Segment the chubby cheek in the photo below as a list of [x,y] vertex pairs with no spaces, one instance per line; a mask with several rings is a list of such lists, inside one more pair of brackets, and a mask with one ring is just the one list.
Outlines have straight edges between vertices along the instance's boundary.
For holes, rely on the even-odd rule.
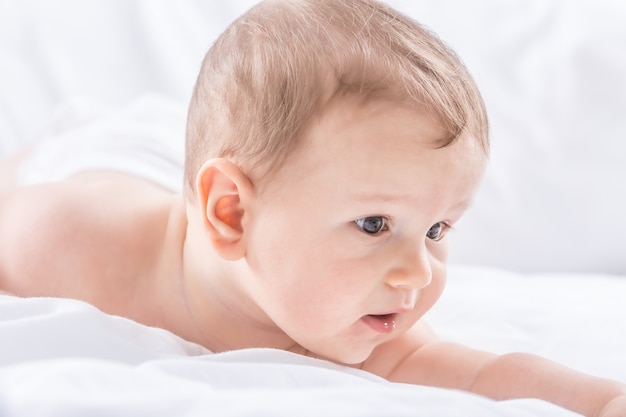
[[[299,287],[306,285],[314,273],[313,269],[316,265],[316,261],[319,257],[305,237],[299,235],[299,231],[294,227],[290,230],[281,225],[274,227],[259,228],[253,239],[249,243],[246,258],[252,273],[251,279],[259,284],[261,291],[265,288],[276,295],[281,294],[285,296],[291,296],[299,291]],[[305,268],[309,264],[312,268]]]
[[448,260],[450,248],[449,247],[449,237],[445,237],[440,242],[432,243],[429,249],[431,256],[431,268],[433,277],[430,290],[437,294],[438,299],[445,287],[447,279]]
[[425,315],[436,303],[442,295],[446,285],[447,279],[447,265],[443,262],[437,262],[432,267],[432,279],[431,283],[420,291],[416,305],[414,309],[411,313],[411,322],[406,326],[406,330],[411,327]]
[[274,321],[282,327],[292,327],[289,322],[304,328],[315,328],[319,331],[344,325],[338,321],[352,322],[356,305],[361,296],[364,271],[345,259],[345,251],[330,239],[312,235],[300,236],[292,229],[290,235],[275,229],[267,232],[255,251],[250,253],[249,263],[253,271],[253,279],[257,281],[257,291],[260,303]]
[[447,268],[445,264],[440,264],[433,272],[433,278],[431,284],[423,290],[423,297],[424,307],[426,310],[431,308],[438,300],[441,296],[445,288],[447,280]]

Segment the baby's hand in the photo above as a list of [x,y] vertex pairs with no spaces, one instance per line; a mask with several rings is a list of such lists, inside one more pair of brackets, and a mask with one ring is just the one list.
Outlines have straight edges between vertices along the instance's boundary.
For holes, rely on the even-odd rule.
[[618,397],[617,397],[608,403],[601,411],[598,415],[598,417],[626,417],[626,394],[624,394]]

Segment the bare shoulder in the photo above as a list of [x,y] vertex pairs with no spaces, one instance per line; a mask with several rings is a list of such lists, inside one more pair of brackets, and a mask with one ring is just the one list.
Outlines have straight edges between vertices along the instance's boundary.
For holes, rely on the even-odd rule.
[[486,365],[496,358],[494,354],[473,349],[463,345],[449,342],[439,339],[428,325],[421,321],[409,331],[395,339],[378,347],[364,364],[364,369],[377,374],[391,381],[468,390],[474,385],[476,379]]
[[0,288],[17,295],[29,296],[40,295],[73,297],[100,304],[98,298],[107,299],[112,291],[123,294],[138,276],[146,275],[158,256],[167,225],[170,207],[174,195],[148,182],[122,174],[106,173],[83,174],[67,181],[13,189],[0,197]]
[[363,364],[363,369],[389,379],[391,375],[395,372],[403,361],[425,345],[432,343],[438,340],[436,334],[426,322],[420,319],[410,330],[388,342],[382,344],[375,349],[367,360]]

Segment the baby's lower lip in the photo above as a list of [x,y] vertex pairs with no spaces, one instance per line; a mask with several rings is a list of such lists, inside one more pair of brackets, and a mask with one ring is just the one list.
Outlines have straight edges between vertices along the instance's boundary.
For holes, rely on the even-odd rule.
[[371,328],[375,331],[381,333],[390,333],[394,331],[396,324],[397,313],[392,313],[391,314],[377,315],[367,315],[363,317],[363,321]]

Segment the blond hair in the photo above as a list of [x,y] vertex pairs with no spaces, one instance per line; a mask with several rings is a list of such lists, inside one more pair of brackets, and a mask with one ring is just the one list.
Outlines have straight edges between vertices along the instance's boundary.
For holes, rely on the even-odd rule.
[[245,172],[264,164],[276,170],[298,143],[299,134],[313,117],[319,115],[330,98],[339,93],[372,94],[388,94],[424,107],[436,114],[450,135],[444,146],[466,132],[488,152],[488,123],[485,107],[477,87],[465,67],[453,51],[435,35],[415,21],[384,4],[371,0],[268,0],[257,5],[230,25],[209,50],[203,62],[190,105],[187,126],[185,172],[187,191],[194,191],[195,178],[202,164],[209,158],[224,157],[236,162]]

